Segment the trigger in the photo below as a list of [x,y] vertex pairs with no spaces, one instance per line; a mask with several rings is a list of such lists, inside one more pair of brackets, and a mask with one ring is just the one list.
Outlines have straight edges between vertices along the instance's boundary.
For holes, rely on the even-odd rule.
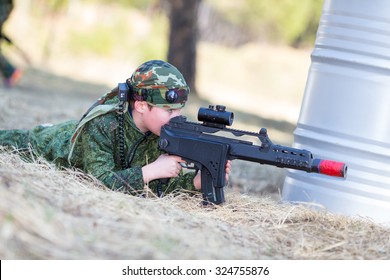
[[178,163],[184,168],[190,169],[194,169],[196,168],[194,163],[182,162]]

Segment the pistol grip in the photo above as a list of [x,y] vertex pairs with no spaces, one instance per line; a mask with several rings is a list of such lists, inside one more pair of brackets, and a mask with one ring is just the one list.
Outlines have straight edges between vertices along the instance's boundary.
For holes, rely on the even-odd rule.
[[201,167],[201,187],[204,201],[206,204],[209,203],[220,204],[224,202],[225,202],[224,191],[223,187],[220,187],[214,186],[213,179],[211,173],[205,167]]

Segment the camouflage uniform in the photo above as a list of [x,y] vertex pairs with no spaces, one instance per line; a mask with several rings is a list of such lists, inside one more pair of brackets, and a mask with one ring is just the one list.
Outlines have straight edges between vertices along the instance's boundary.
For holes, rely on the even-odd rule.
[[[127,165],[126,169],[121,169],[119,143],[120,123],[119,119],[122,112],[118,112],[118,87],[98,100],[87,112],[79,122],[71,121],[52,126],[38,126],[31,130],[12,130],[0,131],[0,145],[14,147],[19,150],[28,150],[30,146],[34,152],[59,166],[79,168],[97,178],[110,188],[124,191],[135,194],[144,188],[143,177],[141,167],[156,160],[162,153],[158,148],[158,136],[151,133],[142,133],[136,126],[131,115],[131,110],[124,112],[124,153]],[[189,90],[185,83],[184,79],[178,70],[168,63],[160,61],[151,61],[142,65],[143,68],[149,62],[150,67],[145,69],[138,68],[131,78],[126,81],[132,91],[130,95],[131,100],[143,98],[148,102],[153,101],[152,105],[167,108],[173,107],[180,108],[184,106]],[[167,192],[177,188],[193,189],[193,173],[182,174],[177,177],[171,179],[168,185],[162,191]],[[178,96],[175,102],[169,103],[161,93],[173,88],[181,90],[187,87],[187,93]],[[158,180],[149,182],[149,188],[156,192]],[[141,88],[151,91],[141,93]]]
[[[3,25],[8,18],[13,8],[13,1],[11,0],[0,0],[0,38],[1,40],[2,36]],[[16,70],[16,69],[6,58],[2,53],[0,50],[0,71],[3,77],[6,79],[10,78],[12,75]]]

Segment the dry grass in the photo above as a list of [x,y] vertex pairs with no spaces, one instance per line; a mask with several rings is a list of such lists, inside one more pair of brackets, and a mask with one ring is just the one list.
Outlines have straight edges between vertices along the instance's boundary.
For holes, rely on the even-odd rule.
[[[0,150],[0,259],[390,259],[389,229],[365,220],[352,219],[325,212],[315,212],[301,205],[283,204],[261,193],[264,188],[280,189],[283,177],[281,170],[234,162],[231,181],[242,191],[259,195],[250,197],[227,189],[227,204],[206,208],[200,206],[200,197],[182,193],[168,196],[162,199],[133,197],[108,190],[99,182],[84,174],[69,170],[58,170],[44,160],[38,159],[32,163],[26,163],[17,155]],[[200,96],[208,100],[191,97],[185,113],[194,117],[198,108],[212,102],[226,105],[236,113],[235,128],[256,131],[263,126],[269,128],[270,136],[275,142],[287,145],[292,142],[292,127],[297,119],[310,59],[308,50],[293,50],[282,47],[249,45],[236,49],[226,49],[202,43],[198,50],[198,86]],[[37,69],[27,68],[19,86],[11,90],[0,89],[0,129],[29,128],[41,123],[56,123],[71,119],[78,119],[94,100],[127,76],[139,62],[128,58],[73,57],[63,49],[53,48],[52,61],[39,64],[43,44],[39,40],[46,36],[48,25],[41,29],[35,21],[26,19],[20,9],[14,15],[8,26],[16,31],[13,37],[17,43],[29,38],[28,52],[32,56],[35,67],[77,78],[78,81],[56,76]],[[93,80],[95,84],[88,84],[79,80]]]
[[227,190],[227,203],[222,206],[210,207],[200,207],[200,197],[182,193],[168,196],[162,199],[148,198],[139,198],[108,190],[94,179],[76,171],[66,170],[58,170],[44,160],[38,159],[31,163],[21,160],[19,155],[1,150],[0,158],[0,259],[7,259],[388,259],[390,255],[389,229],[364,220],[358,220],[323,212],[317,212],[298,205],[281,204],[267,197],[249,197]]

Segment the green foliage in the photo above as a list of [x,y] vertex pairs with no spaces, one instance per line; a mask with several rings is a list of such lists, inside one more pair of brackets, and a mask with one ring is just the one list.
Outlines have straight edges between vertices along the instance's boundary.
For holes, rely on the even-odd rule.
[[[49,16],[53,31],[52,37],[60,40],[68,50],[75,54],[96,54],[100,56],[123,56],[142,61],[152,58],[166,59],[168,47],[169,24],[167,16],[159,7],[160,2],[165,0],[31,0],[31,7],[38,17]],[[222,0],[201,0],[220,12],[224,19],[246,31],[252,39],[256,40],[260,39],[271,42],[278,42],[295,46],[312,45],[315,37],[322,8],[323,0],[280,0],[276,1],[256,0],[227,1]],[[67,27],[61,26],[61,34],[55,34],[56,27],[66,18],[80,19],[83,12],[91,14],[90,7],[100,6],[107,7],[107,14],[114,15],[108,20],[99,19],[92,24],[79,26],[70,23]]]
[[[78,26],[72,28],[69,32],[67,42],[67,47],[72,53],[79,54],[96,54],[103,57],[114,56],[130,57],[142,61],[148,59],[155,58],[166,59],[168,40],[168,22],[165,16],[160,13],[156,13],[148,19],[138,14],[143,20],[148,20],[148,22],[138,22],[139,19],[132,19],[137,13],[133,8],[124,8],[119,12],[115,13],[115,17],[112,17],[109,21],[103,20],[95,22],[92,26],[81,28]],[[143,24],[150,25],[146,30],[139,31],[138,28],[143,27]]]
[[143,39],[137,40],[137,44],[135,48],[139,58],[141,62],[151,59],[159,59],[166,60],[168,51],[168,44],[169,24],[167,18],[162,14],[156,14],[152,20],[152,25],[153,27],[150,32],[149,36],[145,36]]
[[281,6],[278,10],[276,8],[269,10],[269,16],[267,21],[275,27],[276,34],[280,36],[282,40],[287,42],[288,44],[293,45],[299,41],[302,40],[314,39],[310,36],[303,38],[307,33],[309,29],[315,32],[319,21],[319,18],[321,13],[322,1],[304,0],[279,0],[277,4]]
[[130,7],[138,9],[145,9],[151,5],[153,5],[159,2],[159,0],[81,0],[83,1],[92,3],[105,4],[114,4],[125,7]]
[[111,28],[101,25],[97,25],[95,28],[88,32],[74,30],[70,32],[68,42],[68,49],[72,52],[76,54],[90,53],[94,53],[100,55],[107,56],[112,53],[115,42],[115,34],[113,34]]
[[[78,0],[76,1],[92,4],[106,4],[104,5],[111,4],[116,5],[127,8],[133,8],[137,9],[144,10],[151,6],[153,6],[159,3],[159,0]],[[52,12],[57,13],[62,11],[66,9],[69,5],[71,0],[32,0],[33,7],[43,8]]]
[[280,41],[292,45],[298,45],[312,43],[314,39],[322,9],[323,0],[280,0],[276,1],[258,0],[244,0],[239,2],[229,3],[225,1],[208,0],[208,4],[219,10],[227,20],[244,28],[258,38],[263,38],[275,41]]
[[60,11],[64,9],[68,6],[68,0],[47,0],[43,2],[46,3],[47,7],[48,7],[53,11],[55,12]]
[[39,14],[41,13],[45,14],[46,13],[53,14],[57,14],[63,11],[67,8],[69,4],[69,0],[31,0],[31,4],[30,2],[31,7],[34,12]]

